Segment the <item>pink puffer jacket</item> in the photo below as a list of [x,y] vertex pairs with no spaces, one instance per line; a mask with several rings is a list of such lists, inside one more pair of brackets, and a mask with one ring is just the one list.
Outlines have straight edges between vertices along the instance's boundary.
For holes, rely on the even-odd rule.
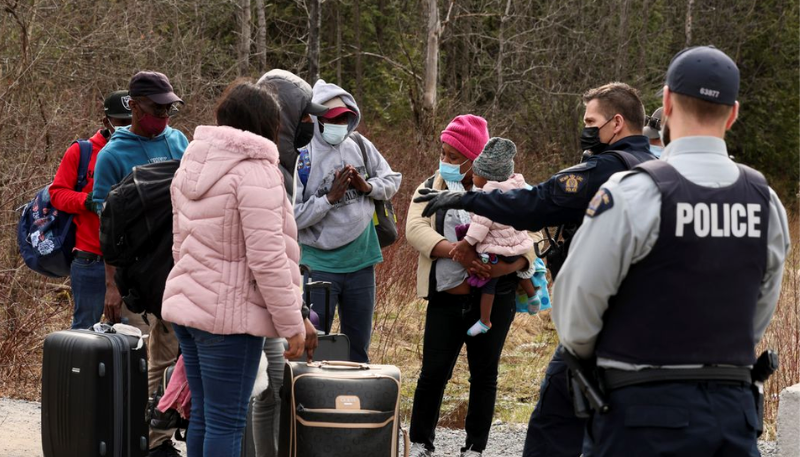
[[183,157],[171,187],[173,210],[173,255],[176,263],[167,280],[162,310],[164,320],[218,334],[246,334],[271,337],[289,337],[305,333],[302,319],[298,245],[296,241],[297,231],[292,207],[285,193],[282,175],[278,168],[278,152],[274,143],[261,136],[224,126],[199,126]]
[[[470,226],[465,238],[469,243],[473,245],[478,253],[488,253],[506,256],[524,255],[531,250],[533,242],[527,232],[517,230],[509,226],[493,222],[488,218],[472,214]],[[515,173],[507,180],[502,182],[488,181],[482,190],[488,192],[495,190],[507,191],[526,187],[522,174]]]

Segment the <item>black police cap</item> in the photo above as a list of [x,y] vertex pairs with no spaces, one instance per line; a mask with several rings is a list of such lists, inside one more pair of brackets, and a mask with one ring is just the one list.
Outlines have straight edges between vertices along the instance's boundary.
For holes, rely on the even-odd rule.
[[666,84],[671,92],[677,93],[715,103],[727,105],[734,105],[738,94],[740,79],[739,70],[734,61],[723,52],[712,46],[699,46],[684,49],[674,56],[667,71]]

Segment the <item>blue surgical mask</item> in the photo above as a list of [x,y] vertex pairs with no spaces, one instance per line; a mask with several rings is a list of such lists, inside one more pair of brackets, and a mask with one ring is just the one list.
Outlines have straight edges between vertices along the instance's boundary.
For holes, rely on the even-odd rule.
[[467,173],[460,173],[460,166],[468,162],[467,160],[461,164],[450,164],[440,160],[439,169],[439,173],[442,178],[446,181],[457,182],[461,182],[465,177]]
[[326,123],[323,127],[322,137],[325,141],[331,145],[337,145],[343,142],[346,137],[348,133],[349,129],[347,125],[334,124]]
[[651,153],[657,157],[660,158],[664,148],[661,146],[651,145],[650,148]]

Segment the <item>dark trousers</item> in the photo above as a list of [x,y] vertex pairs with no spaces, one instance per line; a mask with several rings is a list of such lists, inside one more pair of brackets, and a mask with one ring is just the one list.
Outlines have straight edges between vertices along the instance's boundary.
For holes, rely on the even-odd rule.
[[434,294],[428,303],[424,336],[422,368],[415,392],[410,429],[410,440],[415,443],[422,443],[430,450],[434,450],[435,429],[438,422],[444,390],[451,376],[462,346],[466,343],[470,388],[468,410],[465,423],[466,439],[466,448],[481,452],[486,448],[494,411],[497,389],[498,364],[505,340],[515,313],[515,300],[513,287],[498,287],[491,316],[492,328],[486,333],[471,338],[466,332],[480,316],[480,293],[456,296],[443,293]]
[[[374,315],[376,285],[373,265],[351,273],[334,273],[319,271],[311,272],[311,281],[323,281],[331,283],[331,302],[328,307],[328,312],[331,317],[336,310],[338,305],[341,332],[350,339],[350,361],[364,363],[369,363],[368,353],[371,337],[373,313]],[[327,329],[323,329],[326,314],[324,310],[325,294],[323,289],[311,289],[311,301],[313,308],[320,318],[320,328],[329,333],[332,316],[329,320]]]
[[577,457],[581,455],[587,420],[576,418],[567,383],[567,366],[558,352],[559,346],[553,356],[547,368],[540,390],[539,399],[529,421],[523,453],[523,457]]
[[609,396],[610,412],[604,415],[594,414],[590,430],[595,445],[584,454],[593,457],[607,457],[614,456],[637,457],[679,456],[684,457],[759,457],[756,432],[757,418],[754,398],[749,386],[735,385],[712,382],[661,383],[626,387],[612,391]]

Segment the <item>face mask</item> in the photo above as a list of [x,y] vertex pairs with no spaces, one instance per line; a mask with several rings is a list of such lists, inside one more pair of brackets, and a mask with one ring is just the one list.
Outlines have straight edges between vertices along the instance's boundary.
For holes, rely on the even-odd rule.
[[586,151],[590,151],[595,154],[603,152],[610,144],[601,142],[599,133],[601,129],[613,119],[613,117],[605,122],[601,127],[584,127],[584,128],[581,134],[580,141],[582,150]]
[[657,157],[660,157],[662,153],[664,148],[662,146],[650,145],[650,152]]
[[324,124],[322,135],[323,139],[330,145],[337,145],[343,142],[346,137],[348,133],[348,125],[330,124]]
[[168,124],[169,120],[169,117],[162,118],[158,117],[145,113],[139,120],[139,126],[143,131],[147,135],[152,137],[162,133]]
[[313,137],[314,131],[314,124],[309,122],[301,122],[298,126],[296,132],[296,136],[294,142],[294,147],[299,149],[306,145],[310,142]]
[[440,160],[439,169],[439,173],[442,178],[446,181],[453,182],[460,182],[465,178],[466,172],[461,174],[460,169],[461,166],[469,161],[467,160],[461,164],[450,164]]
[[671,140],[670,137],[669,128],[667,123],[667,119],[666,117],[661,121],[662,126],[660,131],[659,132],[660,137],[664,147],[668,146]]

